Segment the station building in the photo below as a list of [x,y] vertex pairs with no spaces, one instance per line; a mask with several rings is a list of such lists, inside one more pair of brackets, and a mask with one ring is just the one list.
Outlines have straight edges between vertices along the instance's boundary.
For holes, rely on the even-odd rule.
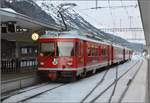
[[[0,8],[1,22],[1,63],[2,81],[3,79],[3,75],[5,75],[4,77],[9,76],[9,74],[22,73],[27,74],[25,73],[32,72],[36,72],[37,66],[37,62],[36,58],[38,51],[38,44],[37,42],[32,40],[31,35],[34,33],[41,35],[47,30],[60,30],[61,28],[52,18],[50,15],[48,15],[35,4],[34,6],[33,4],[34,2],[26,0],[19,1],[17,0],[12,0],[10,3],[9,0],[2,0],[2,7]],[[25,5],[26,6],[21,6],[21,5]],[[30,8],[30,13],[29,11]]]

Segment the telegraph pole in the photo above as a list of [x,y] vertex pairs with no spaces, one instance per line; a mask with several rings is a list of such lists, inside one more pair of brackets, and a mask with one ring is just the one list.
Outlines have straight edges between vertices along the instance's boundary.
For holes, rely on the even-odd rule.
[[98,1],[96,0],[96,10],[98,6]]
[[[134,17],[130,16],[129,15],[130,24],[130,28],[132,28],[132,18]],[[132,36],[130,37],[134,38],[133,35],[132,31],[131,34]]]

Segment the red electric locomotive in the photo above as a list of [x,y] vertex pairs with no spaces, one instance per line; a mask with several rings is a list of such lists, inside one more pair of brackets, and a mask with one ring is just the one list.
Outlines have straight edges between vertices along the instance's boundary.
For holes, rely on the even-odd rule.
[[124,62],[126,60],[130,58],[130,56],[126,56],[126,54],[128,54],[130,50],[126,48],[124,48],[120,46],[113,45],[103,42],[99,42],[101,41],[91,39],[76,32],[64,32],[59,35],[51,36],[53,35],[42,35],[39,39],[38,41],[40,45],[40,52],[38,56],[38,63],[39,61],[38,70],[39,74],[43,74],[53,80],[55,80],[61,78],[69,78],[73,80],[74,80],[78,77],[82,77],[86,75],[86,73],[90,71],[95,74],[96,70],[96,69],[116,63]]

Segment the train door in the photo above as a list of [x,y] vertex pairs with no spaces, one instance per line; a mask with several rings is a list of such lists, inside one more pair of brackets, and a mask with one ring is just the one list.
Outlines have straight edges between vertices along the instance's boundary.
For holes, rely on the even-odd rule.
[[99,63],[102,63],[102,45],[99,45]]
[[125,61],[125,47],[123,50],[123,61]]
[[84,67],[86,67],[87,61],[87,45],[86,41],[83,41],[83,53],[84,63]]
[[108,65],[110,65],[110,48],[108,44],[107,46],[107,55]]
[[77,68],[80,68],[84,66],[84,58],[83,51],[84,53],[83,49],[84,50],[83,46],[84,48],[83,41],[79,40],[75,42],[75,49],[76,47],[75,51],[76,57],[76,63],[77,61],[76,65],[77,63]]
[[114,62],[114,48],[111,44],[111,64],[115,63]]
[[109,65],[108,64],[108,55],[107,48],[108,50],[107,45],[102,45],[101,49],[102,51],[102,64],[105,66]]

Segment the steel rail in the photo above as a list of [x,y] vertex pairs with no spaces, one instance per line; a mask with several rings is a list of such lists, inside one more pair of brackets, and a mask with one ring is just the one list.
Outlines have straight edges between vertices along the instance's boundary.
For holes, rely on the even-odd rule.
[[[36,86],[35,84],[36,87],[33,86],[35,88],[33,88],[26,90],[19,90],[15,92],[13,92],[13,93],[6,96],[2,96],[1,101],[3,101],[11,97],[12,96],[16,95],[29,91],[39,88],[40,88],[47,85],[49,83],[45,83],[45,84],[41,86]],[[31,87],[32,87],[32,86],[31,86]]]
[[67,84],[61,84],[61,85],[54,87],[50,89],[44,91],[37,94],[23,99],[17,102],[17,103],[24,102],[35,97],[36,97],[49,91],[51,91],[58,88],[63,86]]
[[[94,91],[104,80],[108,72],[109,69],[110,71],[110,68],[108,69],[107,70],[104,74],[102,78],[100,80],[89,93],[82,99],[80,103],[84,103],[84,102]],[[118,76],[118,66],[117,64],[116,71],[116,80]],[[134,65],[136,65],[138,63],[136,62]],[[128,62],[128,61],[127,60],[127,62]]]
[[132,69],[134,69],[132,68],[136,66],[135,65],[139,62],[137,62],[133,65],[125,72],[113,82],[105,89],[100,93],[98,94],[100,95],[98,95],[89,102],[89,103],[93,103],[101,96],[111,87],[118,81],[126,74]]
[[82,99],[80,103],[83,103],[93,92],[104,80],[107,74],[109,69],[107,70],[106,70],[103,76],[100,80],[89,93]]
[[115,80],[116,82],[112,92],[110,98],[109,97],[109,102],[107,103],[110,103],[112,99],[113,94],[114,95],[117,85],[118,81],[117,83],[118,73],[118,65],[116,68],[116,79]]
[[[45,93],[46,92],[51,91],[67,84],[61,84],[61,85],[54,87],[50,89],[44,91],[37,94],[23,99],[19,101],[16,102],[23,102],[35,97]],[[88,96],[87,94],[85,98],[84,96],[84,100],[83,98],[81,102],[82,103],[92,94],[92,92],[104,81],[105,77],[106,76],[109,69],[107,69],[107,70],[104,74],[102,78],[97,84],[88,94]],[[42,87],[41,85],[40,87],[36,87],[28,90],[26,91],[22,91],[15,94],[16,95],[29,91]],[[15,95],[12,95],[8,97],[9,98],[10,97]],[[137,63],[136,61],[135,66]],[[5,101],[7,98],[4,99]]]
[[128,80],[126,88],[125,88],[120,97],[118,103],[121,103],[127,92],[131,84],[135,78],[141,67],[143,63],[143,60],[140,65],[131,79]]

